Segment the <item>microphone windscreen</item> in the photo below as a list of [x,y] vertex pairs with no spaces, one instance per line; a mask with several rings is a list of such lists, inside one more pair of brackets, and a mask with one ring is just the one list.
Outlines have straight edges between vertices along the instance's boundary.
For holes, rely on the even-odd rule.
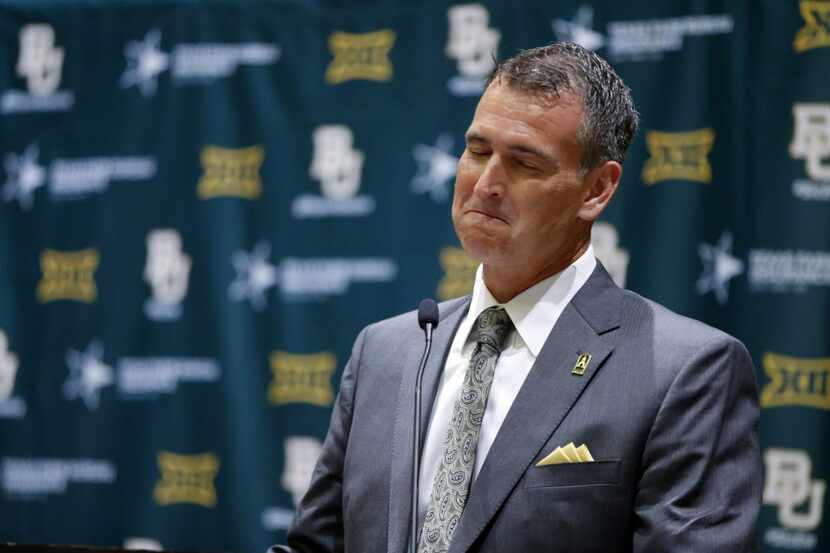
[[435,301],[429,298],[426,298],[421,301],[418,308],[418,321],[421,328],[425,329],[427,323],[431,324],[433,328],[437,327],[439,319],[439,312],[438,307]]

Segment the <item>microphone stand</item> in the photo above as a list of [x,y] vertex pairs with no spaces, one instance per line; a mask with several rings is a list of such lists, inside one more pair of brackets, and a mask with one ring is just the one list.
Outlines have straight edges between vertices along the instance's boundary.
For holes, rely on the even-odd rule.
[[433,328],[437,326],[438,316],[437,306],[433,300],[423,300],[419,308],[419,322],[424,330],[425,336],[425,346],[416,376],[415,389],[415,400],[412,441],[412,485],[409,553],[417,553],[418,535],[418,521],[420,466],[422,403],[422,380],[427,359],[431,348]]

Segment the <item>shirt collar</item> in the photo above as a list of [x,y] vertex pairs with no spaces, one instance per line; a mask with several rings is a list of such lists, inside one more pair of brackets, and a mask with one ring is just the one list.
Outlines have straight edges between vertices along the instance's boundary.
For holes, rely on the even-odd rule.
[[585,252],[573,263],[558,273],[543,280],[522,292],[506,303],[500,304],[486,287],[483,280],[483,266],[479,266],[476,273],[473,291],[467,320],[471,323],[485,310],[494,306],[501,306],[506,310],[514,324],[518,335],[533,355],[537,357],[560,315],[573,297],[589,278],[596,265],[596,259],[593,248],[590,244]]

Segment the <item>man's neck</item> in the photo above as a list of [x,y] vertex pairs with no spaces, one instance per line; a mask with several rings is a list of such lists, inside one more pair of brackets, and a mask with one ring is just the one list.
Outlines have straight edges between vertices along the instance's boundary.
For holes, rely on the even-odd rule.
[[557,256],[556,260],[539,269],[528,271],[528,267],[506,266],[492,266],[485,263],[483,267],[483,280],[487,288],[496,300],[501,303],[506,303],[524,291],[545,279],[557,274],[575,262],[587,249],[590,243],[589,238],[576,244],[573,250],[562,256]]

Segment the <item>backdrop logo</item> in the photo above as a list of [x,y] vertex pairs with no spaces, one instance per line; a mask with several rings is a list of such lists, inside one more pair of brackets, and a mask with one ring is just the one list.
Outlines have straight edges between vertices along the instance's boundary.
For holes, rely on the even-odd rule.
[[154,499],[157,504],[163,506],[182,503],[188,503],[206,507],[213,507],[218,503],[214,481],[218,474],[220,464],[216,455],[212,453],[207,453],[192,455],[184,455],[161,451],[157,457],[158,466],[161,473],[161,478],[155,487],[153,494]]
[[450,186],[455,176],[458,159],[453,153],[453,139],[451,133],[443,133],[437,139],[434,146],[418,144],[413,147],[413,156],[417,164],[417,172],[412,180],[411,187],[412,191],[417,194],[428,194],[435,202],[442,203],[447,201],[450,196]]
[[329,38],[329,49],[334,56],[325,73],[325,81],[333,85],[352,80],[389,81],[393,75],[393,68],[389,58],[389,54],[396,40],[396,35],[394,31],[387,29],[361,34],[355,34],[343,32],[334,32]]
[[284,470],[281,479],[281,486],[291,493],[293,504],[297,506],[309,487],[315,466],[322,450],[322,444],[317,438],[306,436],[287,436],[284,442],[285,458]]
[[46,170],[38,164],[39,148],[37,144],[30,144],[22,154],[18,155],[11,153],[6,154],[4,166],[6,173],[6,179],[3,190],[3,201],[18,201],[22,209],[27,210],[31,208],[34,200],[34,192],[46,183]]
[[260,171],[265,155],[264,148],[260,146],[255,146],[239,149],[232,149],[215,146],[205,146],[201,153],[201,162],[204,172],[198,184],[197,191],[198,197],[204,200],[219,197],[236,197],[246,199],[257,199],[261,194],[261,180]]
[[608,271],[615,283],[620,287],[624,287],[626,279],[627,269],[630,257],[628,251],[619,247],[619,233],[613,225],[605,222],[599,222],[593,225],[591,236],[591,241],[596,256],[602,263]]
[[157,168],[155,159],[148,157],[97,157],[70,159],[54,159],[49,165],[48,170],[38,163],[40,150],[37,144],[30,144],[21,155],[7,154],[5,160],[6,179],[3,190],[4,201],[18,200],[22,209],[27,210],[33,205],[34,192],[48,182],[50,196],[58,201],[79,200],[90,194],[105,192],[113,181],[138,181],[151,179],[155,176]]
[[713,292],[718,303],[722,305],[726,304],[728,300],[729,286],[730,281],[744,272],[745,265],[742,260],[732,255],[733,237],[731,231],[724,231],[716,244],[712,245],[704,243],[699,244],[698,251],[703,267],[702,272],[696,283],[696,290],[698,294],[703,295],[709,292]]
[[331,379],[336,367],[336,356],[331,352],[323,352],[311,354],[299,354],[282,351],[274,351],[270,357],[270,364],[273,377],[268,389],[268,401],[275,405],[281,405],[289,403],[306,403],[322,407],[330,406],[334,399],[334,394]]
[[124,549],[131,550],[156,551],[163,551],[164,549],[162,545],[158,540],[151,538],[133,536],[125,538],[124,543]]
[[670,132],[650,131],[646,132],[646,140],[650,158],[646,160],[642,173],[642,178],[646,185],[653,185],[661,181],[678,180],[684,180],[705,183],[711,183],[711,167],[707,156],[712,149],[715,137],[714,131],[708,128],[685,132]]
[[343,125],[324,125],[316,128],[313,133],[313,156],[309,171],[311,178],[319,180],[322,196],[307,194],[300,195],[292,202],[292,213],[295,218],[316,218],[336,216],[347,217],[357,217],[369,215],[375,208],[375,201],[371,196],[358,194],[365,154],[354,148],[354,138],[351,129]]
[[67,300],[91,303],[97,299],[97,289],[94,276],[99,264],[100,258],[99,252],[95,249],[86,249],[77,251],[65,251],[45,250],[41,255],[41,267],[43,275],[37,286],[37,298],[39,302],[44,303],[61,300]]
[[141,41],[130,41],[124,51],[127,62],[127,66],[120,79],[120,86],[125,89],[136,86],[144,96],[151,96],[156,93],[159,76],[167,70],[171,70],[172,78],[176,83],[185,84],[195,82],[203,83],[231,76],[243,65],[259,66],[274,64],[281,55],[280,47],[274,44],[256,42],[232,44],[212,43],[198,44],[179,44],[168,54],[161,49],[161,30],[151,29]]
[[16,355],[9,350],[8,340],[4,332],[0,330],[0,402],[5,402],[11,398],[14,387],[18,366],[18,360]]
[[805,159],[806,171],[809,179],[797,179],[793,184],[793,194],[803,200],[830,200],[830,104],[818,103],[795,103],[793,107],[794,125],[793,139],[789,147],[790,156],[794,159]]
[[800,3],[800,12],[804,20],[805,24],[796,34],[793,44],[795,52],[802,52],[816,48],[830,46],[830,2],[818,0],[802,0]]
[[74,103],[74,96],[71,92],[59,90],[65,56],[63,49],[56,46],[54,28],[49,24],[38,23],[23,26],[19,33],[19,55],[16,67],[17,76],[26,80],[27,91],[9,90],[0,97],[0,113],[30,112],[47,112],[64,111],[70,109]]
[[180,318],[182,309],[181,304],[187,294],[188,282],[191,266],[191,258],[182,251],[182,241],[178,232],[171,229],[157,229],[149,232],[146,239],[147,247],[147,260],[143,276],[152,289],[152,296],[145,304],[145,313],[148,318],[158,321],[170,321]]
[[236,274],[228,289],[229,295],[233,301],[250,301],[253,308],[257,310],[265,309],[267,302],[267,293],[270,288],[278,286],[283,299],[289,301],[321,301],[330,296],[345,294],[353,283],[377,283],[391,281],[397,276],[397,266],[394,260],[386,258],[285,258],[276,266],[269,261],[270,247],[266,242],[261,242],[249,253],[241,249],[234,253],[232,260]]
[[482,4],[465,4],[450,7],[448,11],[449,28],[446,55],[456,61],[458,74],[449,80],[448,87],[451,93],[457,96],[479,96],[484,90],[487,78],[495,67],[495,55],[502,35],[498,30],[489,27],[489,12]]
[[474,285],[475,275],[479,262],[469,256],[461,247],[445,247],[440,251],[439,258],[444,274],[438,285],[437,295],[440,300],[446,300],[462,296],[471,293]]
[[88,410],[97,410],[100,402],[100,395],[102,388],[114,384],[113,369],[103,361],[103,349],[99,341],[92,341],[88,346],[85,351],[69,350],[66,356],[66,362],[70,372],[63,388],[64,397],[69,401],[81,398]]
[[219,381],[221,374],[221,369],[215,360],[207,358],[161,357],[133,358],[128,357],[117,360],[117,382],[119,393],[130,399],[147,399],[160,394],[174,394],[181,383],[210,383]]
[[830,410],[830,358],[797,358],[774,353],[766,353],[763,358],[764,371],[771,380],[764,388],[761,397],[761,404],[763,408],[791,406],[799,406]]
[[786,292],[805,292],[811,287],[830,287],[830,253],[818,251],[752,249],[749,253],[749,283],[753,291]]
[[21,499],[42,499],[50,494],[57,495],[66,494],[69,484],[86,484],[107,485],[115,483],[117,473],[115,465],[111,461],[100,459],[82,458],[72,459],[4,457],[0,462],[0,482],[6,496],[15,496]]
[[594,12],[592,6],[584,5],[578,8],[572,20],[560,19],[554,19],[551,23],[554,32],[560,41],[567,41],[574,42],[590,50],[598,50],[605,45],[605,37],[600,33],[593,29],[593,22]]
[[17,355],[9,349],[9,343],[5,333],[0,329],[0,419],[4,418],[9,419],[18,419],[24,417],[26,413],[26,402],[20,397],[15,397],[12,395],[18,371],[19,363]]
[[763,501],[765,505],[777,506],[779,527],[768,528],[764,535],[764,540],[769,546],[798,550],[816,549],[818,538],[812,531],[818,529],[823,517],[823,507],[826,484],[825,480],[815,480],[811,479],[812,463],[809,455],[805,450],[793,449],[768,448],[764,455],[766,474]]
[[[281,484],[284,489],[290,492],[294,507],[298,506],[301,499],[309,488],[314,469],[322,449],[322,444],[318,439],[310,436],[287,436],[284,442],[284,467],[281,479]],[[262,514],[262,524],[265,529],[272,531],[283,531],[289,528],[294,518],[294,510],[283,507],[275,506],[265,509]]]
[[233,301],[243,301],[248,300],[255,310],[260,311],[267,306],[267,291],[277,285],[279,276],[278,268],[269,261],[271,248],[268,242],[260,241],[250,253],[243,250],[239,250],[233,254],[232,262],[237,275],[229,287],[229,295]]
[[734,21],[731,15],[693,15],[662,19],[619,21],[612,21],[607,24],[606,34],[593,30],[593,9],[586,4],[577,9],[573,19],[555,19],[550,22],[558,41],[572,41],[592,50],[599,50],[607,45],[606,56],[612,61],[632,61],[659,60],[667,53],[682,50],[685,37],[691,37],[724,34],[731,34],[734,28]]

